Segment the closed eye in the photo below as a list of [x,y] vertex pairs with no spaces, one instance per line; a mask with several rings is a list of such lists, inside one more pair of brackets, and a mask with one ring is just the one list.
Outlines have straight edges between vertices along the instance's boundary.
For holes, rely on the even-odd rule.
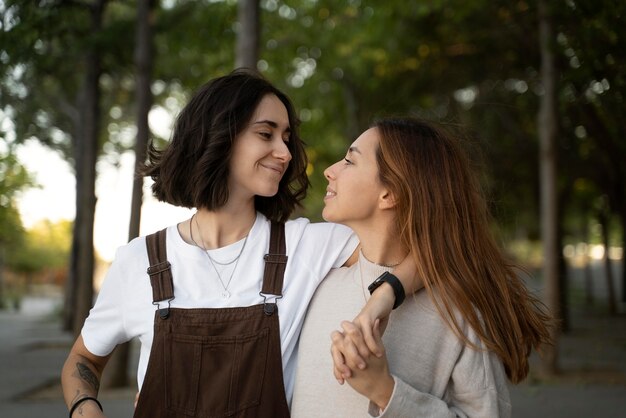
[[347,158],[344,158],[345,164],[348,165],[352,165],[353,163],[352,161]]
[[271,133],[267,132],[260,132],[259,135],[266,139],[271,139],[272,135]]

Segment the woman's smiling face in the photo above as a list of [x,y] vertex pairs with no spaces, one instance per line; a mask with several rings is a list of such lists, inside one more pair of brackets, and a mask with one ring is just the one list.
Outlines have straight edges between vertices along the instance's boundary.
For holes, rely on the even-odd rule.
[[261,196],[273,196],[277,193],[280,181],[285,172],[292,157],[287,145],[289,141],[291,132],[287,110],[281,100],[273,94],[268,94],[260,101],[247,127],[236,139],[233,148],[230,164],[229,191],[231,199],[235,196],[248,199],[256,195]]
[[379,198],[384,189],[380,181],[376,154],[379,146],[379,134],[377,128],[371,128],[366,131],[353,142],[344,158],[326,169],[324,174],[329,182],[324,200],[325,206],[322,213],[323,217],[326,221],[340,223],[349,226],[355,223],[369,220],[377,207]]

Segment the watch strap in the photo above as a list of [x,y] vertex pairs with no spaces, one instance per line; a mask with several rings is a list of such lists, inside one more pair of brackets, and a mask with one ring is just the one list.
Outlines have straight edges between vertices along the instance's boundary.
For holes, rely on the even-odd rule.
[[368,286],[368,291],[370,292],[370,296],[382,283],[388,283],[391,285],[394,292],[395,299],[393,309],[395,309],[402,304],[405,298],[405,292],[402,284],[396,276],[389,272],[385,272],[376,279]]

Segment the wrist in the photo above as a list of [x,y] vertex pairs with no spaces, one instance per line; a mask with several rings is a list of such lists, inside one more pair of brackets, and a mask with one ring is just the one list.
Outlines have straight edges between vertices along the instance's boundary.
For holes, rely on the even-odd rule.
[[83,412],[92,412],[96,411],[102,412],[103,410],[102,406],[98,400],[94,397],[86,396],[73,403],[69,412],[69,418],[71,418],[76,415],[76,411],[80,409],[80,415],[83,415]]
[[393,377],[389,374],[387,374],[384,379],[381,379],[378,386],[375,391],[372,397],[371,401],[376,404],[381,411],[387,408],[392,396],[395,386],[395,381]]
[[393,309],[395,309],[401,305],[405,298],[405,292],[402,284],[398,278],[394,275],[388,272],[385,272],[373,281],[368,287],[370,294],[372,294],[386,283],[391,287],[394,296]]

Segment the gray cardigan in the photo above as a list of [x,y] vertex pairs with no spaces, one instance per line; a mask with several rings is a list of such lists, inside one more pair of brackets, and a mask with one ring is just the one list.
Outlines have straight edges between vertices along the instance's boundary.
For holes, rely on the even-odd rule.
[[[300,337],[295,387],[291,410],[293,417],[357,417],[361,416],[402,417],[511,417],[511,408],[506,376],[501,362],[496,355],[485,350],[478,351],[464,345],[440,317],[425,290],[408,297],[403,305],[393,312],[383,338],[391,373],[395,381],[394,391],[387,407],[382,413],[364,397],[351,389],[347,383],[340,387],[332,373],[332,360],[330,354],[330,332],[340,328],[340,321],[355,318],[368,296],[367,285],[388,268],[371,263],[362,256],[352,267],[333,270],[318,288],[311,302]],[[461,321],[468,338],[480,347],[485,348],[471,328]]]

